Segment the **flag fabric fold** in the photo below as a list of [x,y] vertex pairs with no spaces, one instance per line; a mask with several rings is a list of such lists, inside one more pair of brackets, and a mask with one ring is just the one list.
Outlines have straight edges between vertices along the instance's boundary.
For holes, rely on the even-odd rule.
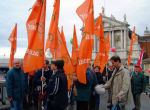
[[101,70],[99,71],[102,73],[105,67],[106,61],[107,61],[106,54],[106,45],[104,36],[103,25],[102,18],[102,14],[100,14],[99,18],[98,18],[94,28],[95,30],[94,29],[95,34],[99,40],[99,51],[94,61],[94,66],[100,66]]
[[9,68],[10,70],[13,66],[14,54],[16,53],[17,43],[17,24],[15,24],[15,26],[13,30],[8,39],[11,43],[10,57],[9,62]]
[[143,48],[140,55],[140,58],[137,63],[140,67],[140,71],[142,72],[142,68],[141,64],[142,66],[142,61],[144,52],[144,48]]
[[57,33],[58,31],[58,48],[56,50],[56,55],[55,59],[60,59],[64,60],[64,70],[66,75],[68,79],[68,90],[72,89],[71,88],[71,86],[73,82],[74,69],[73,64],[67,49],[65,42],[65,38],[64,33],[62,28],[61,35],[58,29]]
[[130,47],[129,51],[128,60],[128,66],[129,66],[131,62],[132,50],[133,43],[137,41],[137,38],[135,32],[135,27],[134,27],[131,39]]
[[85,28],[84,26],[81,42],[79,52],[79,64],[77,66],[77,77],[80,83],[86,84],[86,70],[88,66],[90,63],[92,56],[92,52],[94,40],[94,13],[93,0],[85,0],[89,2],[89,3],[90,4],[85,6],[87,10],[88,7],[88,15],[86,19],[85,20]]
[[72,61],[75,69],[75,73],[76,71],[78,62],[79,54],[79,50],[77,38],[75,24],[74,26],[73,38],[72,47]]
[[46,0],[36,0],[36,1],[32,8],[32,11],[26,23],[27,32],[28,38],[28,47],[25,54],[23,62],[23,68],[25,73],[27,72],[31,72],[42,68],[44,65],[44,48],[45,32],[45,23],[46,7]]
[[89,14],[90,8],[90,4],[91,0],[85,0],[85,2],[78,7],[76,11],[77,14],[84,23],[85,23],[87,18]]
[[52,16],[49,30],[47,39],[45,48],[45,52],[49,47],[50,49],[50,51],[53,56],[53,59],[55,55],[54,54],[57,47],[58,49],[58,34],[57,30],[58,28],[59,16],[60,4],[60,0],[55,0],[53,13]]

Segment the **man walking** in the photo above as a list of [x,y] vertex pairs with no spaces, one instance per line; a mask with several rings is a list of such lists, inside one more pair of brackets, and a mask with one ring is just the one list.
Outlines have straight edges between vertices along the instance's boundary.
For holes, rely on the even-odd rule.
[[111,97],[112,103],[113,105],[118,103],[119,101],[122,106],[122,110],[125,110],[125,105],[127,102],[128,97],[128,93],[130,86],[130,77],[129,73],[127,69],[126,70],[122,64],[121,66],[121,60],[119,56],[112,56],[110,60],[114,68],[114,70],[112,76],[108,82],[102,87],[107,88],[111,88],[112,92],[112,99]]
[[140,66],[137,64],[135,64],[135,67],[133,72],[131,72],[131,85],[133,97],[134,102],[135,106],[136,107],[131,110],[140,110],[141,105],[140,100],[141,93],[145,90],[146,84],[145,78],[143,73],[139,71]]
[[6,81],[7,93],[9,102],[11,103],[10,110],[22,110],[23,106],[23,100],[26,95],[27,97],[28,92],[28,88],[27,79],[24,74],[23,70],[21,68],[21,63],[19,59],[14,59],[13,65],[15,66],[10,70],[8,71]]

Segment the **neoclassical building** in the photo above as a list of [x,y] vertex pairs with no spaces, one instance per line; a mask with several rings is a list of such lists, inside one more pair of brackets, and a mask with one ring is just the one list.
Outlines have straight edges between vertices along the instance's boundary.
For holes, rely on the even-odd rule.
[[[108,33],[109,34],[110,40],[110,49],[109,58],[115,54],[120,56],[122,61],[122,62],[127,63],[128,56],[130,45],[132,32],[129,28],[129,25],[127,21],[126,20],[126,15],[124,15],[124,21],[122,21],[116,20],[114,16],[112,14],[111,17],[109,17],[105,16],[104,11],[103,9],[102,14],[103,24],[104,32],[105,39]],[[136,61],[139,59],[141,51],[140,44],[139,46],[138,41],[133,44],[132,58],[131,65]],[[99,41],[95,35],[94,42],[93,51],[92,60],[94,60],[99,50]],[[114,47],[115,47],[116,52],[111,52],[111,48]],[[97,19],[97,17],[95,20],[96,23]],[[137,37],[139,37],[138,34]]]

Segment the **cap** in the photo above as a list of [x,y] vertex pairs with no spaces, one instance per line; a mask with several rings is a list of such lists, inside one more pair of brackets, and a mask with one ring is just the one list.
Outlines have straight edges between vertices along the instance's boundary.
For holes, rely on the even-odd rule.
[[141,67],[137,64],[136,63],[134,67]]

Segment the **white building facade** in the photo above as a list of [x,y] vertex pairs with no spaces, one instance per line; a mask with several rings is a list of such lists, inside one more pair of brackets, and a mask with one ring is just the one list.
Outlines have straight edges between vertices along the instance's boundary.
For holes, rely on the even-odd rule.
[[[129,30],[129,25],[126,20],[126,15],[124,15],[124,20],[123,22],[116,20],[114,16],[112,14],[111,17],[108,17],[103,14],[105,13],[102,13],[103,17],[102,15],[103,23],[104,33],[105,39],[108,33],[109,34],[110,40],[110,47],[109,58],[114,55],[116,55],[120,56],[121,60],[126,64],[128,59],[128,56],[130,45],[131,40],[129,35],[131,32],[130,28]],[[137,40],[133,45],[132,58],[131,65],[135,63],[134,62],[138,60],[140,56],[141,50],[140,46]],[[94,60],[99,50],[99,41],[95,35],[94,41],[93,52],[92,56],[92,60]],[[111,48],[114,47],[115,47],[115,52],[111,52]],[[95,19],[95,23],[96,21],[98,19]]]

